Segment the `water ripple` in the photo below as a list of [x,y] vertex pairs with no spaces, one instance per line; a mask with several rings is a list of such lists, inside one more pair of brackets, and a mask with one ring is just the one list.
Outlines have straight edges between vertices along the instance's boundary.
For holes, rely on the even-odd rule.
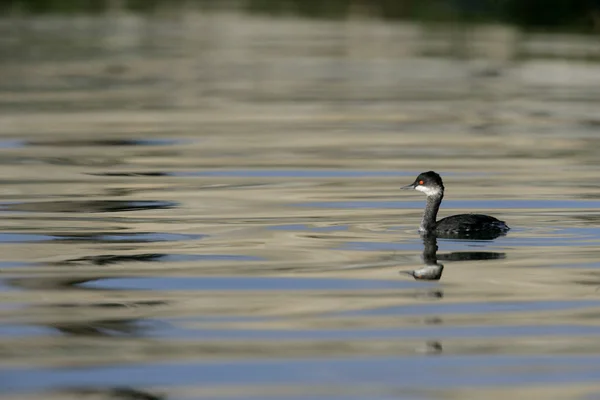
[[209,290],[213,291],[224,290],[254,290],[258,291],[277,290],[287,291],[308,290],[361,290],[384,289],[403,289],[424,287],[423,285],[414,282],[387,280],[332,279],[322,278],[294,278],[272,277],[171,277],[149,278],[126,278],[104,279],[98,282],[88,283],[82,286],[98,289],[118,289],[155,290],[193,290],[200,291]]

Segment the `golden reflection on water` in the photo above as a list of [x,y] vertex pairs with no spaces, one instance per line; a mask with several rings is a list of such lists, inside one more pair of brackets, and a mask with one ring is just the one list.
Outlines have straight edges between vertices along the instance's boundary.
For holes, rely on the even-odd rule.
[[[375,357],[398,357],[396,367],[411,369],[410,357],[463,355],[520,357],[526,370],[529,355],[577,355],[597,357],[599,286],[600,197],[596,108],[599,78],[595,66],[571,62],[578,76],[559,85],[560,71],[554,61],[513,63],[509,58],[486,58],[501,71],[493,76],[472,75],[476,62],[420,57],[417,50],[393,56],[361,44],[336,40],[330,25],[300,21],[262,25],[255,20],[216,16],[194,26],[147,21],[150,32],[161,27],[187,39],[170,43],[181,58],[169,55],[160,36],[152,36],[150,53],[144,54],[134,40],[126,50],[137,56],[130,59],[109,46],[98,58],[87,60],[8,60],[0,68],[12,81],[1,89],[0,142],[2,192],[0,314],[0,352],[4,369],[24,368],[18,389],[27,393],[27,368],[150,365],[165,362],[288,360],[345,358],[356,365]],[[438,282],[418,282],[399,272],[421,268],[423,244],[416,231],[424,198],[397,190],[421,171],[433,169],[443,174],[447,189],[441,217],[470,208],[503,219],[514,229],[494,242],[438,241],[437,260],[446,267]],[[232,397],[241,394],[291,396],[301,391],[294,380],[251,386],[232,375],[229,381],[192,389],[194,381],[159,389],[174,396]],[[509,384],[476,389],[477,378],[460,388],[448,386],[430,390],[414,386],[402,374],[356,396],[390,395],[398,384],[426,397],[485,396],[501,399],[515,391]],[[599,392],[590,379],[553,385],[555,398]],[[47,398],[75,396],[68,388],[82,385],[77,381],[33,388]],[[284,27],[297,33],[268,48],[250,46],[252,35],[276,39]],[[315,396],[350,393],[340,384],[328,384],[327,373],[313,389]],[[220,31],[196,52],[194,30],[209,26]],[[525,376],[519,385],[532,396],[545,396],[547,386]],[[315,53],[316,33],[348,53]],[[383,50],[391,45],[373,24],[353,21],[356,29],[368,27]],[[150,377],[139,386],[168,386]],[[494,201],[514,201],[510,207],[493,207]],[[99,74],[112,84],[94,85]],[[347,29],[348,38],[357,39],[355,29]],[[427,45],[424,38],[410,45]]]

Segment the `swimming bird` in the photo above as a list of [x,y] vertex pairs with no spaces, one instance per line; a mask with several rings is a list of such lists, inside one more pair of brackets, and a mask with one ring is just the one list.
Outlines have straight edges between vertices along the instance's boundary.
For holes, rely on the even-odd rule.
[[410,189],[416,190],[424,193],[427,197],[426,205],[422,220],[419,229],[420,233],[426,235],[434,235],[441,238],[457,238],[492,239],[507,233],[510,229],[505,222],[490,216],[481,214],[463,214],[455,215],[436,221],[438,211],[440,207],[444,194],[444,186],[440,175],[433,171],[428,171],[418,175],[414,182],[401,188],[405,190]]

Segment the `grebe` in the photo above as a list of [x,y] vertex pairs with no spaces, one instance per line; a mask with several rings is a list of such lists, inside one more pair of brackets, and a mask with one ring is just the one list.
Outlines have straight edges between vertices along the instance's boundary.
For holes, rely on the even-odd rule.
[[412,184],[403,187],[400,189],[413,189],[425,193],[427,197],[426,205],[422,221],[419,228],[419,233],[427,235],[432,234],[439,237],[491,239],[506,234],[510,229],[504,222],[488,215],[476,214],[463,214],[455,215],[436,221],[437,214],[444,195],[444,186],[441,177],[433,171],[428,171],[420,174]]

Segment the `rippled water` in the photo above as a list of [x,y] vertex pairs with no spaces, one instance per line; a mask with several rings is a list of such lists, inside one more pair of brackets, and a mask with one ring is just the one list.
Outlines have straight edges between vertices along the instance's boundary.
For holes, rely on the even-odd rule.
[[[166,20],[88,20],[70,27],[77,35],[51,20],[4,21],[1,28],[18,35],[1,43],[4,59],[0,87],[0,230],[0,388],[7,398],[232,399],[393,399],[541,397],[594,399],[600,397],[600,323],[600,146],[599,131],[600,71],[597,65],[573,61],[488,61],[499,72],[479,75],[479,62],[419,56],[419,48],[432,43],[418,41],[405,53],[389,53],[405,28],[356,23],[340,34],[340,23],[259,20],[216,16],[197,23]],[[417,231],[424,200],[419,193],[400,192],[419,172],[432,169],[442,173],[447,189],[440,216],[469,211],[487,213],[506,221],[512,228],[507,236],[488,241],[444,240],[424,243]],[[379,47],[353,42],[366,32]],[[89,56],[84,45],[92,43],[96,51]],[[212,31],[212,39],[192,33]]]

